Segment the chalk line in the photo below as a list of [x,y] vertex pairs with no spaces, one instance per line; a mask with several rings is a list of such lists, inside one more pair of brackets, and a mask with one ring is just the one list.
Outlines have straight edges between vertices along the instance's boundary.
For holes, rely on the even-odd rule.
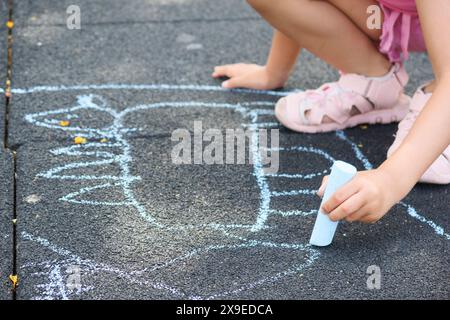
[[[252,150],[253,164],[253,173],[260,191],[260,206],[256,221],[253,225],[238,224],[211,224],[166,226],[160,223],[146,211],[145,207],[137,201],[132,190],[132,184],[140,177],[134,177],[130,172],[129,165],[132,161],[130,145],[126,138],[126,134],[135,128],[123,128],[122,120],[125,115],[134,112],[162,108],[183,108],[196,107],[232,109],[241,113],[244,118],[248,118],[251,122],[243,125],[252,129],[252,142],[258,141],[258,128],[275,127],[275,122],[258,122],[261,115],[273,116],[273,110],[252,108],[259,106],[273,106],[273,102],[269,101],[246,102],[238,104],[190,102],[166,102],[142,105],[126,109],[120,112],[108,107],[105,99],[101,97],[92,95],[80,95],[75,107],[37,113],[24,117],[29,122],[50,129],[62,130],[70,134],[83,134],[97,138],[107,137],[114,141],[113,145],[92,143],[81,146],[75,146],[59,148],[50,152],[56,155],[81,155],[112,160],[121,167],[121,176],[99,176],[81,175],[79,180],[104,180],[109,182],[89,187],[67,195],[59,200],[80,203],[91,205],[121,205],[134,207],[141,216],[152,225],[172,232],[197,228],[208,228],[219,231],[229,237],[237,239],[243,243],[229,246],[228,250],[260,245],[271,245],[276,248],[282,248],[290,244],[277,244],[245,239],[229,232],[234,229],[245,229],[255,232],[268,228],[266,221],[271,214],[285,217],[314,215],[315,210],[304,212],[300,210],[283,211],[270,209],[270,201],[273,196],[314,195],[316,190],[303,190],[271,191],[269,179],[278,177],[304,180],[326,174],[327,170],[309,174],[289,174],[285,173],[268,175],[263,172],[260,154],[256,148]],[[17,94],[27,94],[39,92],[51,92],[85,90],[121,90],[125,89],[138,90],[181,90],[204,91],[229,91],[219,87],[211,86],[143,85],[124,85],[107,84],[101,85],[67,86],[42,86],[25,89],[15,89]],[[40,121],[36,118],[44,117],[81,110],[92,109],[109,113],[114,120],[112,125],[98,129],[90,128],[62,127],[51,121]],[[319,256],[318,252],[308,247],[298,247],[297,250],[305,250],[309,255],[309,263],[278,273],[272,277],[261,279],[253,283],[244,285],[238,289],[220,293],[210,296],[212,298],[230,295],[267,282],[277,281],[283,277],[296,272],[310,265]],[[127,200],[123,202],[100,202],[76,198],[95,189],[117,186],[121,187]],[[443,236],[450,241],[450,237],[440,226],[418,214],[416,210],[411,206],[404,204],[409,215],[433,228],[436,234]],[[337,131],[336,136],[350,145],[356,157],[366,169],[371,169],[372,165],[357,146],[347,137],[343,131]],[[198,249],[167,262],[165,267],[187,258],[214,250],[227,249],[226,245],[218,245]],[[289,149],[281,149],[277,151],[309,152],[319,155],[330,161],[335,159],[323,150],[310,147],[299,146]],[[54,175],[58,173],[75,167],[70,165],[51,169],[41,176],[46,178],[50,177],[58,179],[63,176],[74,178],[73,175]],[[237,92],[256,93],[277,96],[284,95],[289,92],[243,90],[233,90]],[[100,148],[120,149],[119,155],[112,152],[96,150]],[[47,242],[37,241],[42,245],[47,246]],[[95,97],[101,104],[94,102]],[[180,294],[174,289],[174,295]],[[192,300],[197,296],[189,296]],[[91,166],[85,163],[85,167]]]
[[[280,148],[263,148],[263,150],[272,151],[283,152],[281,151],[288,152],[302,152],[316,154],[321,156],[330,162],[329,168],[330,167],[335,160],[332,156],[320,149],[312,147],[294,146],[296,147]],[[264,174],[268,177],[274,177],[294,179],[299,179],[308,180],[316,177],[321,176],[329,172],[329,169],[326,169],[321,171],[313,173],[305,174],[287,174],[289,173]]]
[[[114,206],[121,205],[134,206],[144,219],[158,227],[179,230],[195,228],[195,226],[178,226],[170,227],[164,226],[156,221],[135,198],[131,188],[132,182],[141,179],[130,174],[129,166],[132,161],[129,143],[125,137],[122,123],[124,116],[134,112],[163,108],[182,108],[197,107],[231,109],[241,113],[244,118],[249,117],[252,121],[249,126],[252,130],[252,145],[253,169],[260,191],[261,197],[259,213],[253,226],[237,225],[236,227],[249,228],[253,231],[258,231],[265,227],[265,223],[270,213],[270,199],[272,195],[269,191],[269,186],[262,167],[260,154],[256,142],[259,138],[257,128],[250,126],[257,122],[259,115],[273,115],[273,111],[265,109],[249,109],[244,106],[264,106],[273,105],[273,103],[264,101],[239,104],[192,102],[163,102],[131,107],[118,112],[108,107],[106,101],[101,97],[93,95],[83,95],[77,97],[77,105],[71,108],[66,108],[27,115],[24,119],[33,124],[44,127],[67,132],[79,132],[83,129],[98,134],[104,134],[114,141],[114,144],[89,143],[85,145],[60,148],[50,151],[54,154],[61,155],[86,155],[107,158],[102,160],[71,163],[56,167],[38,175],[45,178],[67,180],[98,180],[115,181],[114,186],[121,186],[126,197],[126,201],[120,202],[109,202],[82,200],[76,200],[76,198],[89,193],[94,190],[111,187],[111,184],[101,184],[84,188],[64,196],[59,200],[82,204]],[[50,125],[40,118],[62,114],[69,114],[74,111],[92,109],[100,111],[104,110],[114,118],[113,125],[95,132],[89,128],[70,127],[62,127],[55,124]],[[112,163],[120,165],[121,174],[117,176],[67,175],[57,174],[70,169],[93,167]],[[321,155],[332,162],[333,158],[325,152],[315,147],[299,147],[277,150],[281,151],[309,152]],[[109,148],[119,148],[121,153],[117,155],[110,152],[91,150],[97,148]],[[311,179],[316,174],[307,176],[297,175],[290,178]],[[102,105],[97,105],[94,100],[100,101]],[[202,228],[208,226],[203,224]]]
[[[448,240],[450,240],[450,234],[446,233],[443,228],[432,221],[419,214],[416,209],[412,206],[402,201],[398,204],[406,208],[407,214],[417,220],[431,227],[437,235],[442,236]],[[336,136],[342,140],[350,144],[355,153],[355,155],[363,164],[365,169],[369,170],[373,169],[373,166],[357,145],[349,139],[343,131],[337,131]]]
[[[247,93],[252,94],[258,94],[274,96],[285,96],[290,93],[295,92],[293,91],[256,90],[252,89],[226,89],[219,86],[209,85],[181,85],[159,84],[116,84],[113,83],[109,84],[100,84],[80,85],[64,86],[66,85],[50,86],[36,86],[28,88],[14,88],[10,90],[14,94],[26,94],[42,92],[54,92],[69,91],[92,90],[154,90],[162,91],[167,90],[176,90],[199,91],[222,92]],[[1,88],[0,92],[5,92]]]
[[[76,132],[81,132],[83,128],[73,127],[63,127],[56,125],[57,121],[52,122],[43,120],[40,118],[62,114],[69,114],[74,111],[85,110],[92,108],[101,111],[103,107],[114,119],[113,123],[110,127],[93,130],[89,128],[85,130],[99,136],[106,135],[115,142],[111,144],[91,143],[83,145],[58,148],[50,151],[55,155],[90,156],[96,158],[103,158],[103,160],[66,164],[49,170],[39,176],[46,178],[86,180],[115,180],[115,186],[121,185],[127,200],[123,202],[102,202],[77,198],[92,191],[113,186],[110,182],[83,188],[76,192],[70,193],[59,200],[84,204],[97,205],[121,205],[134,206],[145,220],[155,226],[171,231],[177,231],[196,227],[195,225],[165,226],[156,221],[135,198],[131,189],[131,184],[140,178],[130,175],[129,166],[132,160],[129,144],[123,133],[122,120],[124,116],[132,112],[169,107],[174,108],[198,107],[229,108],[241,113],[244,118],[249,117],[254,124],[260,115],[272,115],[274,111],[262,109],[249,109],[240,104],[230,104],[183,102],[176,103],[168,102],[137,106],[118,112],[106,107],[105,99],[92,95],[78,96],[77,103],[75,107],[28,115],[24,118],[29,122],[36,125],[52,129],[62,130],[69,133]],[[110,163],[118,163],[121,169],[121,174],[117,176],[57,175],[63,171],[75,168],[83,168],[99,165],[104,165]],[[254,160],[254,174],[259,177],[262,195],[261,200],[263,210],[259,211],[259,216],[271,214],[269,206],[271,194],[263,191],[268,187],[266,179],[262,174],[262,168],[258,150],[254,149],[252,153]],[[246,228],[253,230],[256,225],[221,225],[215,224],[207,225],[203,224],[198,227],[207,227],[224,232],[229,237],[236,238],[225,230],[234,228]],[[259,245],[283,248],[287,245],[253,241],[248,242],[245,238],[237,238],[245,243],[230,248],[242,248]],[[189,257],[204,252],[226,248],[226,246],[212,246],[190,253],[182,258]],[[250,106],[265,106],[272,105],[272,102],[253,102],[245,105]],[[267,227],[261,220],[256,222],[257,230],[267,229]],[[109,148],[114,148],[121,150],[119,154],[103,150]],[[301,246],[295,249],[315,252],[311,249]],[[255,142],[258,138],[256,129],[251,137]],[[257,283],[263,283],[271,279],[259,279]],[[96,105],[95,100],[101,101],[102,105]],[[102,151],[95,150],[100,147]],[[173,261],[179,261],[180,257]],[[290,213],[285,216],[293,215]],[[276,278],[280,277],[280,273]]]
[[[109,265],[102,263],[98,263],[92,260],[82,258],[68,250],[60,247],[41,237],[33,235],[23,230],[21,237],[26,240],[35,242],[55,253],[61,256],[66,257],[65,264],[74,264],[88,268],[84,272],[90,271],[91,272],[95,272],[102,271],[114,274],[132,283],[148,286],[160,290],[165,290],[178,297],[182,298],[186,298],[186,295],[177,289],[169,286],[161,282],[157,282],[146,280],[142,282],[142,279],[136,278],[139,271],[136,272],[124,271],[118,268],[109,266]],[[57,296],[61,296],[63,298],[67,298],[67,293],[65,290],[65,284],[61,284],[62,278],[53,278],[49,277],[49,288],[59,288],[59,289],[63,288],[63,292],[59,292]],[[46,267],[52,269],[55,267],[60,268],[60,266],[54,262],[49,262]],[[26,268],[34,267],[36,264],[27,264]]]

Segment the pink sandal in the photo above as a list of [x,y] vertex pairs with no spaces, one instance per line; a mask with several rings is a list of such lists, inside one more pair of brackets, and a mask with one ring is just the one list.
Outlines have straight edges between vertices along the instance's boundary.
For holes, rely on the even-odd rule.
[[315,90],[308,90],[303,92],[291,94],[279,100],[275,108],[276,117],[283,125],[294,131],[312,133],[333,131],[359,125],[365,123],[389,123],[402,120],[408,112],[410,98],[403,93],[403,89],[408,81],[408,76],[401,64],[395,64],[386,76],[375,78],[371,78],[355,74],[342,74],[338,82],[327,83]]
[[[417,90],[411,101],[409,114],[399,124],[394,142],[389,149],[387,156],[390,157],[399,147],[409,132],[418,116],[432,95],[431,93],[425,93],[423,89],[427,85],[424,85]],[[438,184],[450,184],[450,144],[439,157],[433,163],[427,170],[421,178],[419,182]]]

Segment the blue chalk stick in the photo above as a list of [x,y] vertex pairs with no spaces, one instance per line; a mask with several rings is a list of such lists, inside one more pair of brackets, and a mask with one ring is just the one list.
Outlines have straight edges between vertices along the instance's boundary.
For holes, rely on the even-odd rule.
[[[343,185],[350,181],[356,174],[357,170],[354,166],[342,161],[335,161],[331,169],[331,173],[329,177],[327,185],[320,207]],[[330,220],[326,214],[325,214],[319,209],[311,237],[309,243],[316,246],[327,246],[332,242],[338,223]]]

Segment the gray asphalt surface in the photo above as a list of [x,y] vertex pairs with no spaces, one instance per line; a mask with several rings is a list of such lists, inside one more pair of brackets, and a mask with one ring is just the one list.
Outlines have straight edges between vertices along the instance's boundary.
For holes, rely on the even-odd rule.
[[11,285],[8,279],[9,275],[13,273],[13,226],[12,222],[13,216],[13,163],[11,155],[3,149],[0,154],[0,161],[1,165],[0,176],[1,181],[0,200],[0,253],[1,257],[0,262],[0,276],[1,280],[0,285],[0,299],[11,299],[12,297]]
[[[8,9],[5,1],[0,1],[0,17],[1,21],[0,28],[1,35],[0,50],[0,78],[2,82],[2,90],[4,87],[4,83],[6,79],[7,52],[7,32],[5,24],[8,18]],[[2,112],[0,112],[0,128],[3,139],[4,133],[4,127],[5,123],[4,119],[5,115],[5,104],[2,98]]]
[[[0,114],[0,130],[1,134],[0,161],[1,168],[0,171],[0,300],[11,299],[12,297],[11,285],[8,279],[9,275],[13,273],[13,227],[12,223],[13,215],[13,176],[14,172],[11,154],[8,150],[3,149],[3,141],[5,125],[5,117],[6,113],[3,93],[2,92],[1,102],[2,106]],[[5,24],[8,18],[8,14],[6,1],[0,1],[0,81],[2,84],[2,88],[4,88],[6,77],[7,53],[7,33]]]
[[[241,61],[264,62],[270,44],[271,30],[243,1],[160,0],[156,1],[63,1],[14,1],[13,96],[10,107],[8,145],[17,152],[17,263],[20,280],[17,299],[171,299],[183,298],[278,299],[432,299],[449,297],[449,186],[419,186],[376,225],[341,223],[332,246],[316,250],[307,245],[320,199],[300,190],[315,190],[330,162],[317,151],[354,164],[360,169],[378,165],[383,161],[396,129],[396,125],[360,127],[337,134],[308,135],[294,133],[280,126],[280,147],[288,149],[302,147],[311,152],[281,151],[279,174],[309,175],[308,179],[294,179],[281,176],[265,178],[271,196],[267,221],[257,224],[267,192],[261,190],[253,165],[174,165],[170,159],[173,143],[170,139],[173,130],[183,127],[193,132],[193,122],[202,120],[203,130],[210,128],[224,129],[276,122],[270,112],[278,97],[271,94],[218,91],[219,82],[209,77],[214,65]],[[285,90],[312,88],[335,79],[338,73],[305,51]],[[412,77],[408,93],[433,75],[425,55],[413,55],[407,66]],[[78,4],[81,10],[81,30],[68,30],[65,23],[68,4]],[[372,265],[381,267],[381,290],[368,290],[366,269]],[[11,224],[0,223],[2,253],[11,246]],[[107,84],[167,84],[173,87],[100,87]],[[90,133],[88,146],[76,147],[73,138]],[[247,115],[258,110],[259,117],[253,122]],[[2,178],[2,192],[12,185]],[[61,120],[71,121],[68,127],[59,126]],[[119,118],[118,112],[125,110],[129,113]],[[2,274],[7,266],[2,259]],[[249,226],[261,227],[251,231]]]

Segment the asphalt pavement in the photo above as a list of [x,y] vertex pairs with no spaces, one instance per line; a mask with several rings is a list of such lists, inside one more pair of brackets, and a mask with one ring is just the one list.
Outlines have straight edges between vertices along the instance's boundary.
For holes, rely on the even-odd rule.
[[[320,200],[314,193],[333,161],[339,159],[352,163],[360,169],[370,169],[382,163],[396,131],[396,125],[369,125],[334,133],[312,135],[295,133],[278,125],[273,114],[273,105],[286,91],[310,89],[336,79],[338,73],[308,52],[303,53],[284,91],[262,92],[221,90],[219,81],[210,77],[214,65],[243,61],[264,63],[270,45],[271,29],[244,1],[180,0],[131,1],[73,0],[13,1],[13,20],[12,98],[0,119],[8,116],[6,143],[8,147],[1,152],[0,252],[5,258],[0,261],[0,299],[12,299],[11,284],[7,278],[15,265],[19,280],[16,299],[417,299],[449,298],[450,190],[448,186],[419,185],[381,221],[372,225],[340,223],[333,244],[325,248],[310,247],[308,242]],[[171,160],[174,144],[173,131],[186,128],[193,142],[196,121],[201,121],[203,133],[210,129],[223,134],[229,129],[279,129],[279,172],[274,175],[264,174],[254,150],[247,145],[246,164],[174,164]],[[412,79],[406,90],[411,95],[417,86],[433,76],[426,54],[413,54],[406,66]],[[74,4],[80,7],[81,29],[68,30],[66,8]],[[1,23],[0,74],[6,75],[6,29]],[[381,271],[380,289],[372,288],[367,282],[373,268]],[[15,234],[11,222],[14,212],[18,215]],[[84,144],[75,144],[76,137],[86,139]]]

